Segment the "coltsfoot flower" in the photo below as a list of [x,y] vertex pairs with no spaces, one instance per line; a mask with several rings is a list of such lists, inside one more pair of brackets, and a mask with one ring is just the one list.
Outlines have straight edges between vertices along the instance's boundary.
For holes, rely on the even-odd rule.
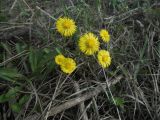
[[61,65],[63,62],[65,58],[62,54],[60,54],[56,56],[55,59],[56,64]]
[[97,57],[98,59],[99,64],[104,68],[110,67],[108,66],[111,64],[111,60],[110,53],[108,51],[104,50],[100,50],[98,53]]
[[68,37],[72,36],[76,31],[76,26],[74,20],[67,17],[61,17],[57,19],[56,24],[56,28],[59,33],[63,36]]
[[64,73],[71,74],[76,68],[76,62],[71,58],[65,58],[65,59],[61,65],[60,64],[61,69]]
[[109,42],[110,40],[110,35],[108,31],[104,29],[103,29],[101,30],[100,31],[100,36],[104,42]]
[[79,48],[81,51],[82,52],[87,55],[92,55],[99,50],[99,46],[100,44],[97,37],[92,33],[87,33],[81,36],[78,44]]

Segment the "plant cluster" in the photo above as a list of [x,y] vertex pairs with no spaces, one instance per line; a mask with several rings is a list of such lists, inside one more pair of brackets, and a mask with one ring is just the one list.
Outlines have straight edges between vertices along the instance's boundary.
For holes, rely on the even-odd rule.
[[[83,53],[88,56],[95,55],[97,52],[97,58],[98,62],[101,66],[103,68],[108,68],[111,63],[111,57],[109,51],[108,51],[104,49],[100,49],[100,44],[99,39],[95,34],[91,32],[86,32],[88,33],[85,33],[81,36],[80,37],[78,43],[79,50]],[[57,19],[56,24],[56,28],[59,33],[64,37],[70,37],[74,35],[77,29],[77,27],[74,20],[67,17],[61,17]],[[71,58],[65,57],[64,55],[60,54],[56,56],[55,55],[55,60],[56,64],[60,65],[61,70],[65,73],[70,74],[75,70],[77,66],[75,60]],[[110,36],[109,32],[105,29],[101,29],[103,30],[100,30],[99,34],[102,40],[106,43],[108,43],[110,40]]]

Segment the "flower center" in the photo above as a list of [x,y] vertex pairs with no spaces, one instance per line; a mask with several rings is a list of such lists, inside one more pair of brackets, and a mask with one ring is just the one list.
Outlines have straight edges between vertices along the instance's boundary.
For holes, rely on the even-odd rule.
[[66,69],[71,69],[71,63],[66,63],[65,65]]
[[66,29],[70,28],[70,23],[66,21],[66,22],[63,23],[63,27]]
[[105,62],[107,61],[107,57],[106,56],[102,56],[102,61]]
[[110,36],[107,34],[105,34],[104,37],[107,38]]
[[61,64],[63,62],[63,58],[59,58],[58,60]]
[[94,42],[92,40],[88,40],[86,44],[86,45],[88,48],[92,48],[94,46]]

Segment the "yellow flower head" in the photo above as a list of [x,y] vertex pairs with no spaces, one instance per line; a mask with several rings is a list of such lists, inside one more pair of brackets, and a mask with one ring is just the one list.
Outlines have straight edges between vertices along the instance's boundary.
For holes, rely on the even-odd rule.
[[65,59],[61,65],[62,66],[60,66],[62,71],[65,73],[70,74],[76,69],[76,65],[75,61],[71,58],[65,58]]
[[74,20],[71,19],[66,17],[62,17],[58,18],[58,20],[56,22],[56,28],[59,33],[63,36],[68,37],[73,35],[76,31],[76,26]]
[[65,58],[62,54],[60,54],[56,56],[55,59],[56,64],[61,65],[63,62]]
[[99,50],[99,44],[100,44],[97,37],[92,33],[87,33],[81,36],[78,44],[80,49],[84,54],[88,55],[92,55]]
[[104,29],[103,28],[100,32],[100,35],[103,41],[105,42],[109,42],[110,38],[110,35],[108,31]]
[[97,54],[99,64],[104,68],[107,68],[111,63],[111,58],[109,52],[105,50],[101,50],[98,52],[98,56]]

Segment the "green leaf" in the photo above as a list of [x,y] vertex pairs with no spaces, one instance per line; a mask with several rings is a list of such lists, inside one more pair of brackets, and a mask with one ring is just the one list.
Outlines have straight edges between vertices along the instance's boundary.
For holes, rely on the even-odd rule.
[[22,52],[26,49],[27,45],[25,44],[21,44],[17,43],[16,45],[16,49],[17,53],[21,53]]
[[9,90],[5,95],[5,97],[10,99],[11,98],[17,97],[16,96],[16,94],[21,88],[17,86],[16,87],[9,89]]
[[18,112],[17,113],[21,111],[22,107],[19,103],[13,103],[15,104],[11,104],[11,108],[14,112]]
[[32,49],[30,49],[29,60],[31,67],[32,71],[35,72],[37,68],[38,64],[38,60],[37,56],[36,51],[35,51]]
[[16,69],[11,69],[5,68],[1,68],[0,71],[0,75],[6,76],[12,78],[16,78],[21,77],[21,74],[18,73]]
[[5,97],[5,94],[1,94],[3,95],[0,95],[0,103],[4,103],[5,102],[9,100]]
[[53,60],[54,56],[55,56],[55,52],[52,51],[48,48],[46,48],[42,50],[36,49],[38,50],[32,49],[30,51],[29,60],[31,67],[33,73],[35,74],[39,73],[38,74],[45,70],[47,74],[48,73],[55,67]]
[[20,112],[23,106],[28,100],[30,96],[26,95],[24,95],[19,101],[19,102],[12,104],[11,105],[11,109],[15,112]]
[[50,50],[51,49],[47,48],[42,49],[44,50],[44,52],[48,54],[49,52],[50,54]]
[[0,22],[6,22],[8,18],[7,19],[7,15],[3,12],[2,11],[1,9],[0,14]]
[[29,95],[25,95],[19,100],[19,104],[22,105],[23,105],[29,100],[30,96]]
[[117,106],[123,106],[125,102],[124,99],[118,97],[114,97],[114,99],[115,103],[113,103]]
[[60,54],[61,54],[61,52],[59,48],[55,48],[57,53]]
[[11,55],[11,48],[6,44],[2,42],[1,41],[1,45],[7,52],[8,53]]
[[20,87],[16,86],[16,87],[9,89],[8,92],[1,95],[0,96],[0,103],[3,103],[10,100],[10,99],[15,98],[17,93],[20,89]]
[[5,80],[14,82],[15,79],[20,78],[23,76],[17,72],[19,71],[15,70],[17,69],[4,68],[0,68],[0,78],[4,79]]

